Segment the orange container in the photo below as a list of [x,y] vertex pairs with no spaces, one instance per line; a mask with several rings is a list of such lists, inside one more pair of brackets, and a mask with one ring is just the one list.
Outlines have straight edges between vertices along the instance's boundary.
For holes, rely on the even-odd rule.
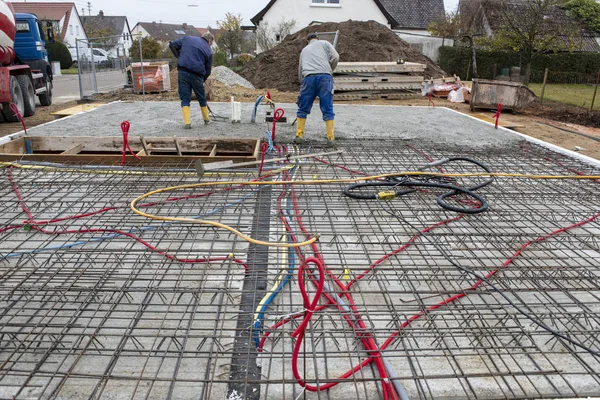
[[169,91],[171,90],[169,67],[168,63],[157,63],[145,62],[143,65],[143,80],[142,77],[142,67],[141,63],[134,63],[131,67],[132,69],[133,85],[134,92],[141,94],[144,88],[146,93],[157,93]]

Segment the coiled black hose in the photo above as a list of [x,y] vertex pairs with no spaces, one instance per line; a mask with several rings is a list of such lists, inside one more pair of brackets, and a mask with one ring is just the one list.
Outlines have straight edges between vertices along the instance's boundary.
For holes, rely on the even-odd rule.
[[[375,200],[380,199],[381,193],[356,193],[357,190],[365,188],[389,188],[410,187],[410,189],[394,190],[394,196],[397,197],[409,194],[418,191],[414,188],[423,187],[448,189],[448,192],[438,196],[437,203],[445,209],[459,213],[470,214],[475,214],[487,211],[489,207],[487,200],[482,196],[476,193],[475,191],[491,184],[494,180],[493,176],[481,183],[474,186],[466,187],[457,186],[450,183],[455,182],[448,177],[440,177],[423,175],[423,178],[414,178],[414,176],[407,176],[403,178],[392,178],[391,180],[380,182],[370,182],[351,185],[344,189],[343,193],[350,198],[361,200]],[[463,161],[477,165],[485,171],[491,173],[492,171],[488,166],[476,160],[464,157],[452,157],[431,163],[422,168],[421,171],[425,169],[444,165],[456,161]],[[459,207],[449,204],[447,200],[461,194],[465,194],[480,203],[480,207],[476,208]]]

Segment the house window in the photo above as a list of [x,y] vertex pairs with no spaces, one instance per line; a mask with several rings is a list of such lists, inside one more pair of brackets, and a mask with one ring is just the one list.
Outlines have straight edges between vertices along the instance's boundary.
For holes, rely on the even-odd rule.
[[276,37],[275,35],[276,42],[280,42],[281,40],[281,36],[280,34],[276,34]]
[[179,35],[185,35],[186,33],[185,31],[181,30],[175,30],[175,33]]
[[315,4],[335,4],[339,5],[340,4],[340,0],[312,0],[312,3]]
[[73,35],[73,25],[69,25],[69,31],[70,35]]
[[76,26],[76,34],[79,35],[79,26]]

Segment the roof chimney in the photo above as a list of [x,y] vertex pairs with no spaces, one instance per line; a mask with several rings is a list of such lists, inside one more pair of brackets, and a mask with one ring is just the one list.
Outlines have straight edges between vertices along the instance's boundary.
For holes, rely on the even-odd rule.
[[188,24],[187,23],[183,23],[183,27],[186,28],[188,27]]
[[102,18],[104,18],[104,14],[103,10],[100,10],[98,16]]

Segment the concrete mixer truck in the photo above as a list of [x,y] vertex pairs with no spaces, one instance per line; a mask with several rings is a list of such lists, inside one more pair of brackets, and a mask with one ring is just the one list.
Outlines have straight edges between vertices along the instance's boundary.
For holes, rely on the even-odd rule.
[[46,36],[49,42],[53,40],[53,32],[51,28],[45,33],[41,23],[35,15],[30,14],[14,13],[10,4],[0,0],[0,122],[16,122],[20,119],[10,107],[11,103],[15,104],[21,116],[25,117],[33,115],[36,109],[36,96],[38,96],[41,106],[49,106],[52,102],[52,72],[46,47]]

